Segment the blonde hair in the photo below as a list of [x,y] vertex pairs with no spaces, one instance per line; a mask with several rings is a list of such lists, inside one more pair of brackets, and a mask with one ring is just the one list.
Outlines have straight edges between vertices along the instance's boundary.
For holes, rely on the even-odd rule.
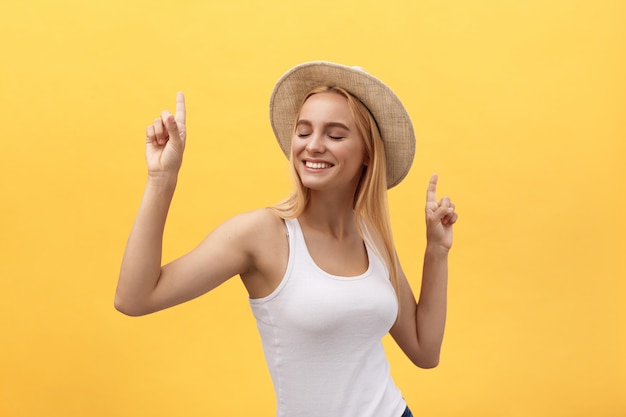
[[[356,217],[356,227],[362,238],[372,246],[383,260],[389,272],[391,282],[398,297],[398,272],[395,247],[392,234],[387,197],[386,161],[384,144],[375,120],[366,106],[357,98],[341,87],[322,86],[311,90],[302,101],[300,108],[308,98],[315,94],[329,92],[338,94],[346,98],[354,118],[358,130],[364,142],[365,158],[369,163],[364,169],[355,191],[353,207]],[[294,190],[288,197],[271,208],[282,218],[296,218],[303,212],[310,198],[310,190],[303,185],[296,170],[293,155],[290,157],[290,169],[295,185]],[[299,117],[299,112],[296,121]]]

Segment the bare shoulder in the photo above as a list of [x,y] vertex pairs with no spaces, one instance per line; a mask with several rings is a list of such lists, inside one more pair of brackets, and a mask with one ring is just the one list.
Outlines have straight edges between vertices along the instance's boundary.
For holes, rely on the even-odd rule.
[[225,222],[230,227],[237,229],[251,239],[255,235],[260,235],[264,236],[278,234],[285,230],[284,222],[274,211],[269,208],[262,208],[251,211],[242,213],[235,216]]
[[246,240],[245,244],[251,258],[252,267],[245,273],[240,275],[252,298],[257,298],[265,296],[272,292],[276,288],[284,273],[288,262],[288,243],[285,225],[283,220],[279,215],[269,208],[264,208],[241,214],[232,219],[240,225],[241,230],[245,230]]
[[263,208],[239,214],[227,220],[219,226],[221,238],[235,244],[249,256],[255,269],[259,267],[259,262],[268,257],[273,258],[276,252],[286,248],[287,242],[285,238],[286,234],[286,230],[284,222],[282,218],[270,208]]

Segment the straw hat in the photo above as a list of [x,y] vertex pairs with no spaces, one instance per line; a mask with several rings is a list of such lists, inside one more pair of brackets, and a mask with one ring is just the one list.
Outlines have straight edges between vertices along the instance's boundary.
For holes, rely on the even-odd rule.
[[369,110],[376,121],[385,146],[388,188],[395,186],[407,175],[413,161],[415,150],[415,137],[410,117],[400,100],[390,88],[381,81],[358,67],[351,67],[329,62],[315,61],[297,65],[284,74],[275,85],[270,101],[270,118],[273,131],[284,154],[289,157],[292,137],[294,133],[294,124],[304,97],[314,88],[321,86],[340,86],[359,99]]

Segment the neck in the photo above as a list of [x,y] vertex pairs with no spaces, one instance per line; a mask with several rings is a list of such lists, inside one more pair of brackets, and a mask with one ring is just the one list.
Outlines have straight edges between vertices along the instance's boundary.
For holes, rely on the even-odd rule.
[[355,216],[353,208],[353,194],[349,193],[339,193],[335,194],[311,190],[310,198],[306,207],[300,216],[300,221],[309,227],[320,231],[329,233],[334,236],[340,238],[355,232]]

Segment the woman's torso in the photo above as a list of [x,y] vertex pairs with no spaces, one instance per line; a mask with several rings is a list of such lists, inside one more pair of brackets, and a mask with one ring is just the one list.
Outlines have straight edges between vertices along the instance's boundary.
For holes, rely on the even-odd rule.
[[[275,386],[279,416],[306,416],[317,417],[335,415],[362,417],[369,416],[400,416],[406,405],[391,378],[381,339],[393,324],[397,314],[397,300],[384,265],[374,252],[360,241],[365,261],[356,275],[344,276],[330,273],[322,268],[309,251],[310,240],[306,238],[297,219],[285,221],[289,232],[284,235],[287,242],[287,264],[277,286],[269,294],[259,298],[251,298],[250,302],[261,336],[268,366]],[[323,250],[317,253],[333,254]]]

